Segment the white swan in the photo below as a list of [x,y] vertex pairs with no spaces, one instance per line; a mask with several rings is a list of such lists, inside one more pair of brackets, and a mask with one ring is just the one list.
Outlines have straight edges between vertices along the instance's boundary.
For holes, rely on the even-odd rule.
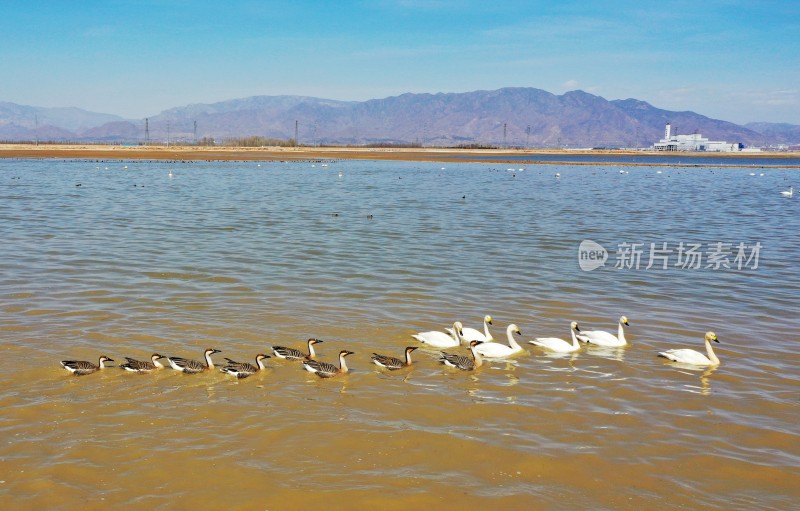
[[[492,319],[490,315],[486,315],[484,318],[484,331],[483,333],[476,329],[468,327],[463,328],[461,334],[463,342],[467,343],[473,340],[477,340],[483,342],[490,342],[495,340],[489,331],[488,325],[492,325]],[[453,328],[446,328],[445,330],[452,335]]]
[[793,197],[793,186],[791,186],[790,185],[789,190],[780,192],[782,196],[789,197],[789,198]]
[[463,327],[460,322],[455,322],[453,325],[453,332],[451,336],[443,332],[437,331],[432,331],[422,332],[412,335],[413,338],[432,347],[443,348],[458,347],[461,343],[461,334]]
[[604,331],[582,331],[577,337],[578,340],[600,346],[616,347],[623,346],[627,344],[624,334],[623,325],[629,325],[628,321],[626,317],[622,316],[619,321],[618,332],[617,336]]
[[711,341],[719,342],[715,333],[710,331],[705,334],[705,345],[708,356],[691,349],[673,349],[658,353],[658,356],[663,357],[675,362],[699,366],[718,366],[720,363],[712,348]]
[[575,333],[581,331],[578,327],[578,323],[573,321],[570,326],[572,340],[572,344],[560,338],[535,338],[534,340],[530,340],[529,343],[536,345],[548,350],[561,353],[568,353],[580,350],[580,346]]
[[507,333],[508,345],[497,343],[482,343],[476,346],[475,351],[485,358],[503,358],[508,357],[523,351],[523,349],[516,341],[513,336],[514,333],[521,335],[519,327],[514,324],[510,324],[507,328]]

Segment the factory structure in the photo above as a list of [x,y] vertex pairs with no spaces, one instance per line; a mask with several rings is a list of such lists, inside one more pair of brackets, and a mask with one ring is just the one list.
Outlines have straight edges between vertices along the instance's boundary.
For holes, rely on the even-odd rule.
[[667,123],[665,127],[665,137],[653,145],[654,150],[659,151],[683,151],[706,152],[735,152],[743,150],[743,145],[738,143],[730,143],[722,141],[711,141],[704,137],[698,133],[687,135],[678,135],[676,129],[674,133],[670,123]]

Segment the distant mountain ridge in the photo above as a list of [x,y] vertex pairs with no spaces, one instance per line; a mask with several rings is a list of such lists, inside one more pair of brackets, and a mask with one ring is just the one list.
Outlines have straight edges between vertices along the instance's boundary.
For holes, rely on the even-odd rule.
[[205,137],[217,139],[252,136],[280,139],[298,138],[301,144],[403,144],[416,143],[427,146],[450,146],[464,144],[537,147],[645,147],[662,138],[665,123],[669,122],[680,133],[700,133],[709,139],[758,145],[800,142],[800,126],[774,123],[751,123],[743,126],[690,112],[677,112],[659,109],[643,101],[632,99],[612,101],[578,90],[556,95],[540,89],[518,87],[462,93],[412,93],[365,101],[341,101],[301,96],[256,96],[208,104],[193,104],[166,110],[145,120],[127,120],[115,115],[90,112],[76,108],[43,108],[0,102],[0,140],[51,140],[125,142],[143,142],[147,131],[150,141],[193,141]]

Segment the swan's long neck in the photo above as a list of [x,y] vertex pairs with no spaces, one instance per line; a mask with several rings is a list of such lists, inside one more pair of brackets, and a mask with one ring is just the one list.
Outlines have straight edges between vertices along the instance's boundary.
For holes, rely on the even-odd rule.
[[214,365],[211,358],[211,352],[206,352],[204,355],[207,363],[207,367],[210,368],[214,368]]
[[480,355],[476,350],[474,346],[471,346],[470,349],[473,356],[474,362],[474,367],[480,367],[483,363],[483,361]]
[[715,365],[719,365],[720,361],[713,351],[713,348],[710,341],[709,340],[705,340],[705,341],[708,357],[713,364]]
[[521,349],[520,345],[515,340],[513,335],[514,331],[512,326],[509,326],[509,328],[507,328],[507,337],[509,346],[514,349],[517,350]]
[[484,321],[484,329],[485,337],[487,341],[493,340],[493,338],[490,333],[489,330],[488,322],[485,320]]
[[349,370],[346,364],[345,359],[345,355],[340,355],[339,359],[340,363],[340,372],[343,373],[347,373]]
[[453,337],[458,341],[459,345],[463,344],[464,342],[459,332],[459,328],[454,323],[453,330]]
[[625,338],[624,331],[623,323],[621,321],[618,326],[618,338],[621,343],[626,344],[627,342]]
[[576,350],[580,348],[576,334],[576,330],[573,328],[572,330],[571,328],[572,344],[572,348]]

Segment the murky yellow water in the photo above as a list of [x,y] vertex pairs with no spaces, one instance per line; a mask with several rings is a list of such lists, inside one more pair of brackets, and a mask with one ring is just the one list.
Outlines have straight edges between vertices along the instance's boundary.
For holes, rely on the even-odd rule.
[[[194,163],[76,162],[0,160],[0,369],[0,499],[3,509],[103,509],[142,506],[148,509],[368,509],[697,509],[792,509],[800,498],[800,463],[798,319],[799,202],[780,198],[797,172],[776,169],[755,177],[745,169],[657,169],[552,166],[511,171],[493,165],[335,162],[324,168],[307,163]],[[493,335],[502,340],[507,323],[519,324],[524,338],[567,335],[571,319],[588,328],[613,329],[620,314],[629,316],[628,348],[585,348],[575,355],[551,356],[526,343],[526,352],[510,361],[491,361],[473,374],[442,368],[437,350],[419,349],[412,369],[386,373],[368,362],[373,351],[400,357],[416,331],[444,328],[457,319],[478,329],[484,313],[494,316]],[[214,360],[247,360],[277,344],[302,348],[307,337],[320,337],[319,359],[334,362],[339,349],[352,349],[349,375],[323,381],[292,362],[270,359],[268,370],[240,382],[217,371],[190,376],[167,369],[147,376],[112,368],[84,377],[70,376],[58,363],[62,359],[146,358],[153,352],[200,359],[206,346],[223,350]],[[613,269],[614,261],[590,273],[579,270],[577,245],[586,238],[614,248],[620,242],[762,243],[757,270]],[[687,347],[701,350],[704,331],[716,330],[721,367],[708,371],[677,367],[655,356],[660,349]]]

